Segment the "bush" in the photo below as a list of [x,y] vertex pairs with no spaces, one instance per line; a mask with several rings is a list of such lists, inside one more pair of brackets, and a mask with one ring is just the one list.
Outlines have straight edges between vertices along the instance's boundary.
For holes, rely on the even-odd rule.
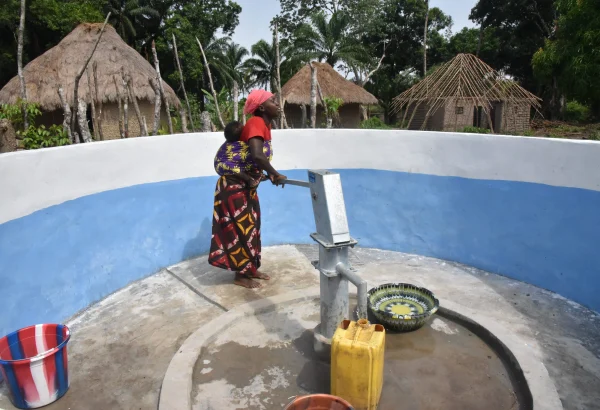
[[565,114],[565,120],[569,121],[582,123],[590,120],[591,116],[591,112],[590,108],[576,101],[572,101],[567,103]]
[[380,118],[376,117],[372,117],[371,119],[365,120],[360,123],[360,128],[363,129],[391,129],[391,127],[390,127],[383,122]]
[[43,124],[38,127],[30,126],[26,131],[18,132],[19,136],[23,139],[23,147],[26,149],[34,149],[69,145],[70,143],[67,133],[61,125],[53,125],[47,129]]
[[472,133],[485,134],[489,134],[490,132],[490,130],[488,129],[471,126],[467,126],[461,130],[461,132],[466,133]]
[[15,104],[4,104],[0,105],[0,119],[8,119],[13,125],[16,131],[18,138],[22,139],[23,148],[28,149],[34,149],[69,145],[70,143],[67,133],[61,125],[53,125],[47,128],[43,125],[37,126],[33,125],[37,117],[42,115],[38,104],[27,102],[25,108],[28,114],[29,127],[23,131],[23,126],[22,101],[20,100]]

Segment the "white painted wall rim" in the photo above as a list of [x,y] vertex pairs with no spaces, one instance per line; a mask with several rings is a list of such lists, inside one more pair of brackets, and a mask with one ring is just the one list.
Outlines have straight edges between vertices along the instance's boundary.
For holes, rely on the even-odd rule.
[[[335,169],[371,169],[481,179],[519,181],[600,191],[600,142],[457,133],[417,131],[297,129],[273,132],[274,142],[274,166],[279,170],[316,168]],[[195,133],[116,140],[31,151],[25,151],[0,155],[0,223],[24,216],[41,209],[83,196],[105,191],[134,185],[194,177],[215,176],[213,162],[216,151],[225,139],[220,133]]]

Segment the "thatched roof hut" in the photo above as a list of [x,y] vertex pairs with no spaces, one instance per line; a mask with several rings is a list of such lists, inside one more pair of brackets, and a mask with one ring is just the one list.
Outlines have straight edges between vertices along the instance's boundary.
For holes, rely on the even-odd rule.
[[[340,126],[346,128],[357,128],[360,122],[360,105],[373,105],[378,104],[377,98],[358,85],[346,79],[326,63],[312,62],[317,70],[317,78],[322,91],[323,97],[341,98],[345,104],[340,108]],[[302,113],[303,107],[310,106],[311,80],[311,68],[305,64],[282,88],[282,96],[285,103],[285,112],[288,125],[298,128],[303,128]],[[322,123],[324,116],[320,100],[317,96],[318,112],[318,124]]]
[[[62,115],[62,108],[57,90],[61,85],[72,108],[75,77],[85,62],[95,43],[102,24],[83,23],[79,25],[58,44],[27,64],[23,69],[26,85],[28,100],[40,104],[41,110],[47,113],[55,111]],[[131,76],[134,94],[140,103],[140,108],[144,111],[149,124],[153,117],[152,110],[155,94],[147,79],[156,77],[156,72],[151,64],[136,51],[124,42],[112,26],[107,25],[101,40],[88,67],[91,71],[93,63],[97,62],[98,97],[104,103],[109,122],[113,116],[112,109],[117,102],[117,92],[113,77],[121,78],[121,68]],[[0,103],[16,103],[20,95],[19,77],[13,77],[0,91]],[[78,96],[86,101],[90,102],[89,90],[87,77],[84,73],[79,84]],[[165,82],[164,89],[171,106],[179,107],[180,103],[173,89]],[[130,126],[135,126],[137,121],[130,121]],[[61,117],[56,123],[63,121]],[[130,116],[135,115],[131,111]]]
[[444,64],[421,81],[395,98],[393,104],[394,111],[402,114],[403,122],[407,129],[460,130],[468,126],[490,128],[495,131],[520,132],[529,128],[531,107],[539,113],[541,100],[515,82],[507,79],[475,56],[470,54],[458,54],[455,58]]

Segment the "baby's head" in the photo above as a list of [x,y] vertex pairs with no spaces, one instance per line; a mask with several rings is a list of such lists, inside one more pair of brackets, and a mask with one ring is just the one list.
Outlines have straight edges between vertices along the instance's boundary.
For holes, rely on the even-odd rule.
[[225,128],[224,130],[225,138],[228,142],[234,142],[239,141],[242,132],[243,126],[239,121],[233,121],[229,123],[228,123]]

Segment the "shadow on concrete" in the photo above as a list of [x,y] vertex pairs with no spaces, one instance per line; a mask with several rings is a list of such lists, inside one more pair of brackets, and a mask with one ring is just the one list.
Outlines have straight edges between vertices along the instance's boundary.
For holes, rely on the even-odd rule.
[[[281,306],[269,302],[262,312],[257,312],[255,317],[264,325],[265,332],[277,335],[281,340],[289,340],[294,348],[306,361],[301,370],[296,376],[296,384],[299,389],[298,395],[324,393],[329,393],[330,389],[330,363],[321,359],[314,351],[313,342],[313,329],[307,329],[304,325],[281,310]],[[300,337],[292,340],[290,335],[285,329],[304,329]],[[254,294],[248,293],[243,293],[247,303],[256,300]],[[286,326],[276,326],[282,323],[286,323]],[[272,313],[268,315],[261,313]],[[318,303],[317,299],[314,303]]]
[[194,258],[207,253],[210,248],[210,244],[212,233],[212,229],[211,218],[205,217],[202,221],[200,228],[196,236],[191,240],[186,243],[184,247],[181,259],[183,261]]

